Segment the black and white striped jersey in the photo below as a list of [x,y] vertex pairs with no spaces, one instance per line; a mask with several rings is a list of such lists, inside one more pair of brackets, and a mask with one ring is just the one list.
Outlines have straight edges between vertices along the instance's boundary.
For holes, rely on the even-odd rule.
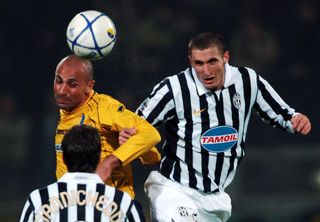
[[160,168],[161,173],[168,178],[190,187],[206,192],[213,192],[224,189],[230,184],[234,177],[238,166],[244,155],[245,139],[251,111],[255,110],[265,122],[293,133],[290,120],[294,112],[280,97],[267,81],[266,81],[253,70],[248,68],[237,68],[226,64],[225,81],[222,90],[212,92],[204,87],[198,79],[194,70],[189,68],[179,74],[168,77],[155,86],[151,94],[137,109],[137,113],[145,118],[155,126],[160,126],[163,122],[165,128],[164,132],[165,140],[163,147],[163,156]]
[[123,221],[127,222],[136,221],[145,221],[141,207],[136,201],[132,200],[130,196],[126,193],[104,184],[98,175],[87,173],[67,173],[57,182],[33,191],[29,196],[24,207],[20,218],[20,222],[41,222],[53,221],[56,222],[99,222]]

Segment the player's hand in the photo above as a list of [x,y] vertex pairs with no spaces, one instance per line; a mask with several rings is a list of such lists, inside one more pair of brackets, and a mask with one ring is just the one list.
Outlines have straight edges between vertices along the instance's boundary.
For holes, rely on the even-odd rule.
[[97,167],[96,172],[101,178],[104,182],[105,181],[110,177],[113,170],[113,169],[118,167],[121,165],[121,161],[115,156],[111,154],[105,159],[100,162]]
[[120,145],[124,144],[130,137],[136,134],[136,128],[132,127],[134,128],[126,128],[122,129],[120,133],[119,134],[119,139],[118,137],[119,143]]
[[295,115],[291,118],[291,122],[293,126],[293,127],[296,131],[297,132],[302,133],[300,134],[307,135],[311,130],[311,124],[308,117],[302,114],[299,113]]

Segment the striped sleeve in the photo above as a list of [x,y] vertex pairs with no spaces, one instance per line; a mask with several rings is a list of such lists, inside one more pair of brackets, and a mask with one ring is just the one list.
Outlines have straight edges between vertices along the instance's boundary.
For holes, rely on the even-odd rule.
[[263,121],[268,123],[274,127],[280,128],[292,133],[296,132],[292,127],[291,120],[293,113],[294,115],[295,110],[287,105],[284,101],[268,82],[259,75],[257,79],[258,91],[256,101],[254,108],[257,113],[262,119]]
[[26,202],[23,209],[20,219],[20,222],[23,222],[34,221],[34,219],[35,209],[30,197],[29,197]]
[[173,118],[173,117],[175,113],[174,107],[175,108],[172,92],[170,83],[168,78],[164,79],[164,80],[154,87],[153,91],[147,99],[138,107],[137,111],[138,115],[143,116],[147,119],[148,122],[157,127],[167,120]]

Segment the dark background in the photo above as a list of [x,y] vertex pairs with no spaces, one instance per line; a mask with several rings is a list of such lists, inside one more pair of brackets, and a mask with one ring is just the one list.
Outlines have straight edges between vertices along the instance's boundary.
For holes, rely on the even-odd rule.
[[[320,49],[319,4],[317,0],[274,1],[244,0],[236,1],[190,0],[152,1],[148,0],[102,1],[67,0],[63,1],[46,0],[42,1],[0,0],[0,145],[1,153],[0,157],[1,187],[0,215],[1,221],[17,221],[28,194],[31,190],[55,181],[55,166],[54,135],[58,111],[54,104],[52,88],[54,72],[57,63],[70,52],[65,37],[66,27],[73,16],[81,11],[92,9],[102,11],[109,15],[116,25],[118,37],[116,44],[110,55],[103,59],[94,63],[97,83],[95,88],[98,92],[109,94],[124,103],[129,109],[134,110],[143,99],[161,79],[185,69],[188,65],[187,46],[190,37],[200,32],[209,31],[221,33],[227,41],[231,56],[230,64],[236,66],[247,66],[253,68],[270,82],[288,104],[309,116],[314,128],[309,136],[291,135],[262,123],[256,116],[251,119],[247,137],[246,155],[233,182],[227,190],[233,200],[233,215],[230,221],[285,222],[309,222],[319,221],[320,205],[319,94]],[[142,185],[150,169],[144,167],[134,162],[137,198],[143,203],[148,217]]]

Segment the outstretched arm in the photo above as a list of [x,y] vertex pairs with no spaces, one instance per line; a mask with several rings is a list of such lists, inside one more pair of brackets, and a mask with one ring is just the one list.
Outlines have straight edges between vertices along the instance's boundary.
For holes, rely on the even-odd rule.
[[311,130],[311,125],[310,121],[308,117],[300,113],[296,113],[298,114],[294,114],[290,121],[291,121],[293,129],[295,129],[295,131],[304,135],[307,135]]

